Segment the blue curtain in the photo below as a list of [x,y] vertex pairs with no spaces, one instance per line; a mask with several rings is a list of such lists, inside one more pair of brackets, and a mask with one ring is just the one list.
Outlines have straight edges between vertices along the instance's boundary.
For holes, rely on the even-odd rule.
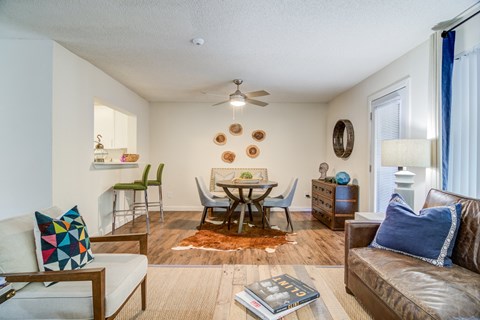
[[442,53],[442,74],[441,83],[442,87],[441,91],[442,99],[442,190],[446,190],[448,181],[448,167],[449,159],[450,139],[450,135],[452,86],[452,77],[454,57],[455,31],[448,31],[443,38]]

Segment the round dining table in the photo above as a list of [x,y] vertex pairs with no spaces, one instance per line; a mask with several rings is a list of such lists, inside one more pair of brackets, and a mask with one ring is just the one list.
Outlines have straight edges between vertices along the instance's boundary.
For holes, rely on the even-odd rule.
[[[238,205],[242,206],[239,220],[238,233],[242,232],[243,223],[245,212],[245,207],[248,206],[253,205],[257,208],[258,212],[262,214],[262,221],[268,221],[265,217],[265,213],[263,209],[261,201],[266,198],[274,187],[278,186],[278,183],[274,181],[259,180],[239,179],[232,180],[226,180],[218,181],[216,185],[223,188],[224,191],[233,202],[228,212],[224,222],[228,219],[228,223],[230,227],[230,219]],[[234,194],[230,189],[238,189],[238,195]],[[264,191],[259,193],[253,192],[255,190]]]

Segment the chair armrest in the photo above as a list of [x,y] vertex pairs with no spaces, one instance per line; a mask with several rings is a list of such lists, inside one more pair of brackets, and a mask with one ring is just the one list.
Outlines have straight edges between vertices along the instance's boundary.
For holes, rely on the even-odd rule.
[[90,241],[93,242],[115,242],[134,241],[138,241],[140,246],[140,254],[147,255],[148,253],[148,234],[146,233],[138,233],[134,234],[113,235],[103,236],[98,236],[90,237]]
[[380,225],[380,222],[363,221],[353,220],[346,220],[345,223],[345,273],[344,280],[347,287],[347,292],[349,291],[348,286],[348,262],[349,250],[355,248],[363,247],[367,247],[373,240]]
[[97,281],[101,273],[105,274],[105,268],[87,268],[83,269],[54,271],[36,272],[8,273],[0,274],[0,276],[5,277],[7,282],[47,282],[70,281]]
[[94,320],[105,319],[105,268],[84,268],[86,269],[68,270],[57,271],[37,272],[10,273],[0,274],[0,276],[5,277],[7,282],[42,282],[49,281],[47,282],[72,281],[92,281],[92,295]]

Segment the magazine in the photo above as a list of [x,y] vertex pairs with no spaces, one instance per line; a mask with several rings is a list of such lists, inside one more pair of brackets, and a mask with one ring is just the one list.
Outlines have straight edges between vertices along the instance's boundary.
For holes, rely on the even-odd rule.
[[298,305],[294,307],[275,314],[271,312],[245,291],[241,291],[235,295],[235,300],[239,302],[249,310],[251,311],[261,319],[264,320],[276,320],[281,318],[307,305],[316,300],[311,300],[305,303]]
[[287,274],[281,275],[253,283],[245,287],[245,291],[251,295],[271,312],[273,313],[277,313],[315,299],[319,297],[319,292],[301,281]]

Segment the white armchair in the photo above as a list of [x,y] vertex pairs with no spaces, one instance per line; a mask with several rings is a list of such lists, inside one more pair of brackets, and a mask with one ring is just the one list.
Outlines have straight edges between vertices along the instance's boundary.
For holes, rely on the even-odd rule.
[[[95,254],[94,260],[81,269],[65,271],[57,271],[39,272],[36,260],[33,227],[33,214],[0,221],[0,274],[13,284],[17,292],[15,296],[0,305],[0,319],[113,319],[136,289],[141,286],[142,310],[146,310],[146,277],[148,264],[147,255],[147,234],[118,235],[97,237],[90,237],[90,242],[101,242],[134,241],[139,242],[140,254]],[[59,282],[51,286],[45,287],[44,281]],[[49,212],[61,212],[57,208]]]

